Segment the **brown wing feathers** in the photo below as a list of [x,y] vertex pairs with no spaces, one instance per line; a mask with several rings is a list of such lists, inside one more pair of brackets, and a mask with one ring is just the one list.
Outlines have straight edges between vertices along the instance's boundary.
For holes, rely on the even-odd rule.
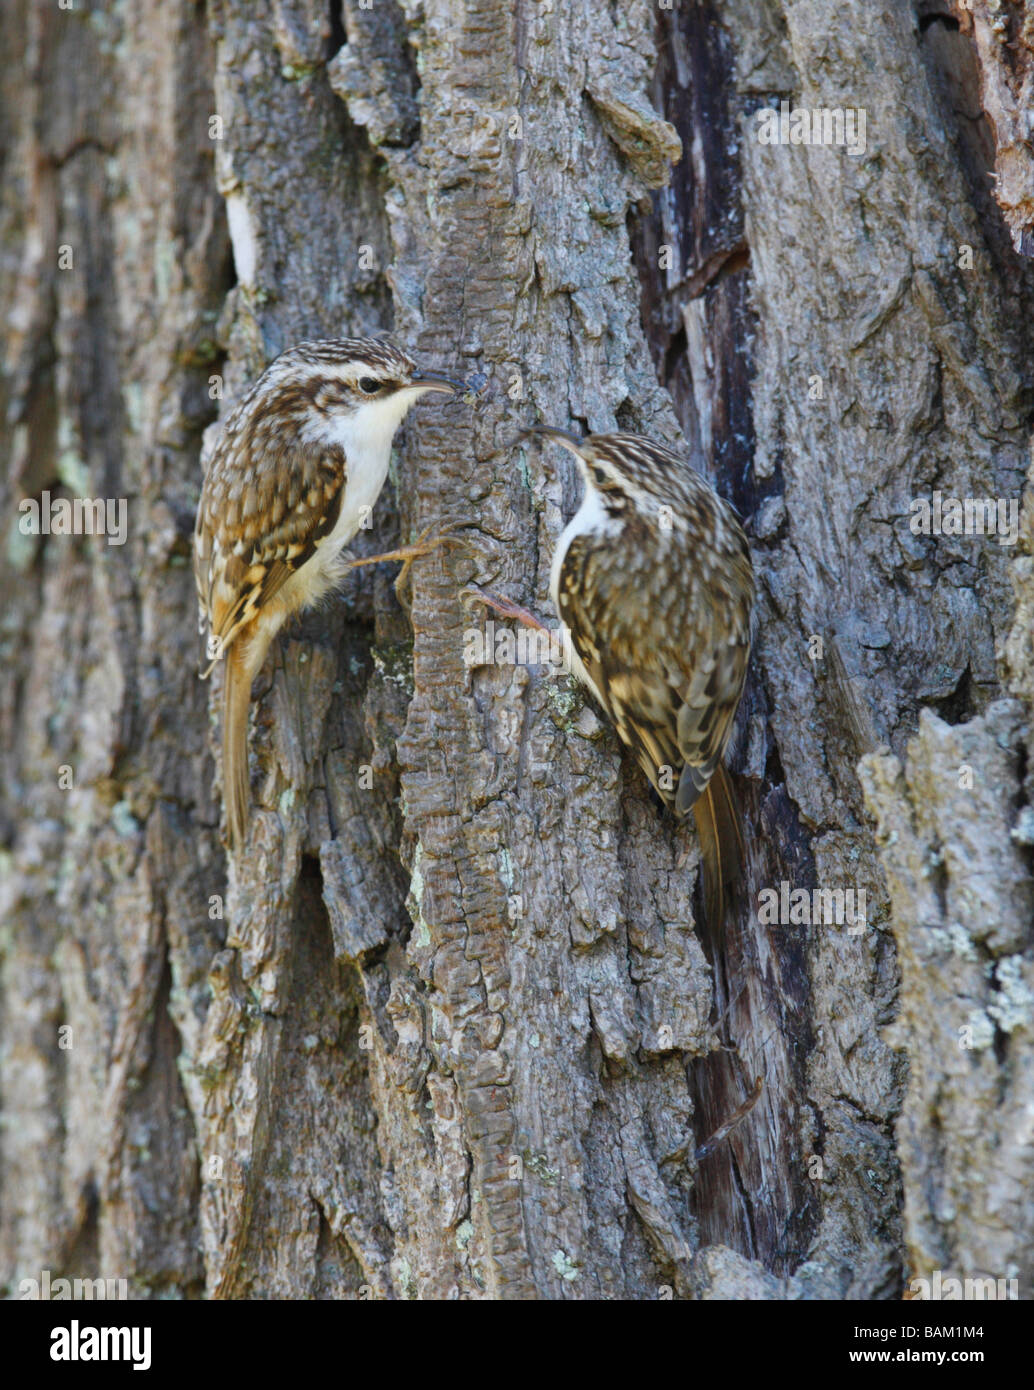
[[[298,449],[299,463],[292,471],[278,475],[259,473],[240,494],[226,495],[237,483],[218,455],[213,461],[199,511],[197,534],[205,539],[199,543],[197,579],[201,616],[215,644],[205,674],[294,572],[302,567],[334,527],[339,514],[347,469],[342,451],[312,450],[309,459]],[[261,530],[258,518],[264,515],[268,522]]]
[[[729,562],[734,588],[726,594],[712,577],[685,572],[674,590],[648,566],[628,566],[628,526],[612,543],[598,533],[573,537],[559,574],[558,606],[576,653],[622,740],[631,748],[659,795],[681,817],[693,812],[700,838],[706,913],[711,923],[722,923],[730,886],[739,881],[742,865],[742,837],[735,799],[722,762],[747,668],[752,584],[745,542],[740,557],[734,550]],[[650,555],[649,537],[639,538],[636,555]],[[662,619],[646,633],[644,625]]]

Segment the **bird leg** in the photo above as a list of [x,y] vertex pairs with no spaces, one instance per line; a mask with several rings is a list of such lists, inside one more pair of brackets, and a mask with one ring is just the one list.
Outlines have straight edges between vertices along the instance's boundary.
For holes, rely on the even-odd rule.
[[414,542],[391,551],[372,556],[349,560],[349,568],[356,568],[361,566],[390,561],[404,562],[395,582],[396,593],[403,588],[413,563],[417,559],[431,553],[442,545],[459,543],[459,538],[451,534],[448,529],[436,535],[432,535],[433,526],[428,526],[417,538]]
[[526,609],[507,598],[494,595],[474,585],[469,585],[465,591],[487,607],[505,617],[515,619],[523,625],[539,631],[550,632],[548,628]]

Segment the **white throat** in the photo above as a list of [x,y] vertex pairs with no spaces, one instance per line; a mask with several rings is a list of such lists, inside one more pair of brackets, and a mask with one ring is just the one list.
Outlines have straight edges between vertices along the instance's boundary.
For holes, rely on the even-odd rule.
[[551,569],[550,592],[554,607],[558,610],[558,596],[559,576],[571,542],[577,535],[592,534],[600,536],[613,535],[619,528],[619,523],[609,515],[596,488],[586,480],[581,504],[559,538],[554,555]]
[[414,387],[399,390],[383,400],[364,402],[354,414],[332,417],[321,431],[321,438],[344,448],[347,466],[347,480],[340,513],[333,531],[321,549],[326,549],[329,557],[348,544],[361,527],[369,528],[372,511],[385,482],[390,462],[392,442],[398,427],[410,407],[424,391]]

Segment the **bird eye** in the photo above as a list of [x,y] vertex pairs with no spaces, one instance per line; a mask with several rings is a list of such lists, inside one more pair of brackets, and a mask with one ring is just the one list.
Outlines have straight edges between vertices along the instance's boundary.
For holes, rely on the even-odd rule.
[[376,393],[380,389],[381,383],[375,379],[368,377],[359,378],[358,385],[361,391],[368,394]]

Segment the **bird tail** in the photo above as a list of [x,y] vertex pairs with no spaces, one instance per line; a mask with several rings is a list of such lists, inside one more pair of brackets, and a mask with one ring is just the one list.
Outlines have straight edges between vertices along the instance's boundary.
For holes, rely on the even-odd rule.
[[726,912],[736,898],[743,871],[744,850],[740,816],[732,785],[724,766],[719,762],[708,784],[693,807],[700,844],[705,912],[710,930],[717,936],[724,928]]
[[233,851],[238,851],[243,843],[247,827],[250,798],[250,786],[247,737],[251,687],[254,671],[244,642],[238,641],[231,645],[226,655],[224,677],[223,764],[223,797],[225,818]]

